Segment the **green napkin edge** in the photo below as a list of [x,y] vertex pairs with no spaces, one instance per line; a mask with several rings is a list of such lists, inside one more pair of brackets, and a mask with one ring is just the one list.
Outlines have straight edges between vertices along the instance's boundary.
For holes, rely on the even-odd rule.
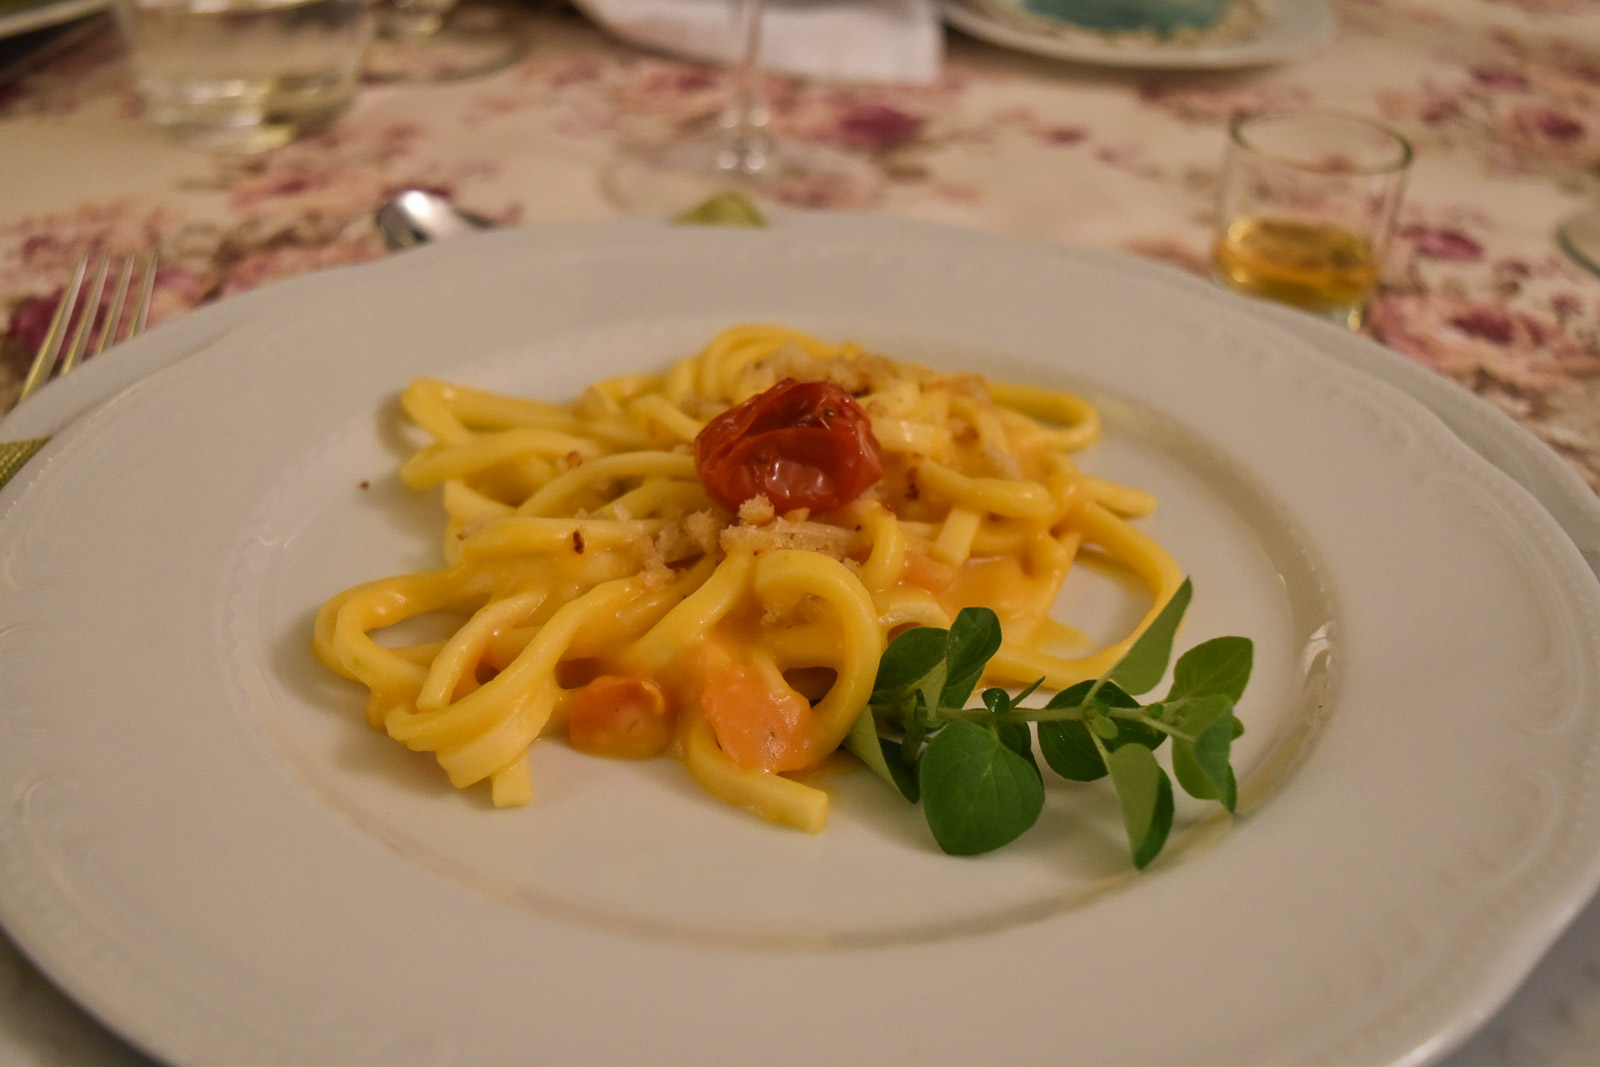
[[673,221],[677,224],[739,226],[760,228],[767,226],[767,219],[755,204],[741,192],[730,190],[717,193],[677,216]]
[[50,440],[49,436],[17,441],[0,442],[0,488],[4,487],[22,468]]

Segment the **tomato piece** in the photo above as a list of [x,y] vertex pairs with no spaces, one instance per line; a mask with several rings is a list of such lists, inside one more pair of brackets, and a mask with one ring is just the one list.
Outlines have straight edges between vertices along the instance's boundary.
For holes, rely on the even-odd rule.
[[700,696],[701,707],[722,749],[735,764],[746,769],[777,772],[807,768],[816,759],[814,730],[815,720],[808,702],[789,686],[771,663],[730,663],[711,673]]
[[574,748],[591,754],[623,759],[643,759],[657,755],[666,748],[672,737],[673,718],[669,704],[660,686],[653,680],[631,676],[601,675],[584,685],[574,695],[569,709],[568,738]]
[[696,471],[708,494],[731,512],[753,497],[765,495],[779,514],[799,508],[825,511],[853,500],[882,477],[881,451],[865,411],[845,390],[831,382],[788,378],[713,418],[696,437],[694,444]]

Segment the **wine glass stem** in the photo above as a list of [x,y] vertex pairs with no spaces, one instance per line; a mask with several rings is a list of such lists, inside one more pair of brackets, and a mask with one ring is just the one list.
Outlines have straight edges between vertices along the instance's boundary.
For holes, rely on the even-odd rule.
[[723,169],[749,174],[760,172],[767,163],[769,141],[766,129],[768,118],[763,88],[764,79],[761,55],[762,27],[766,0],[736,0],[733,11],[733,35],[738,49],[731,75],[731,92],[721,123],[726,132],[725,145],[718,162]]

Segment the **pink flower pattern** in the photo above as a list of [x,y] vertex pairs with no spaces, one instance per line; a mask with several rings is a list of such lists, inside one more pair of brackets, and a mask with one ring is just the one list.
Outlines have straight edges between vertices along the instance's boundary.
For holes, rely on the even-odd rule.
[[[1574,44],[1568,21],[1596,15],[1594,0],[1332,0],[1341,38],[1325,55],[1271,69],[1201,74],[1098,72],[1020,56],[951,33],[943,75],[931,86],[825,85],[768,77],[772,127],[785,136],[855,151],[878,167],[888,186],[886,210],[1013,231],[1029,239],[1096,242],[1203,275],[1209,267],[1211,217],[1227,121],[1245,112],[1320,105],[1384,118],[1414,142],[1419,160],[1365,330],[1370,337],[1480,394],[1539,436],[1600,490],[1600,418],[1575,415],[1600,391],[1600,283],[1558,253],[1550,235],[1560,218],[1600,195],[1600,59]],[[0,411],[4,410],[79,250],[94,243],[122,251],[157,246],[163,259],[154,319],[282,278],[384,255],[370,213],[395,190],[420,184],[500,221],[606,215],[593,174],[624,142],[685,136],[718,119],[729,84],[725,70],[641,53],[604,37],[576,15],[528,12],[537,45],[518,65],[477,81],[410,91],[373,85],[344,122],[270,154],[242,160],[187,156],[182,176],[0,218]],[[124,58],[108,32],[0,90],[0,137],[28,122],[58,138],[89,122],[138,124]],[[571,198],[566,209],[519,178],[531,167]],[[806,207],[833,207],[841,191],[811,185],[794,193]],[[521,140],[496,140],[514,126]]]

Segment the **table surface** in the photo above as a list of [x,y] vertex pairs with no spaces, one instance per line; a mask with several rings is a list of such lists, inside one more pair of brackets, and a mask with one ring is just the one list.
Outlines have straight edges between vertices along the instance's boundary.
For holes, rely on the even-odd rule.
[[[880,211],[1042,240],[1119,249],[1197,272],[1205,271],[1226,121],[1237,113],[1271,107],[1324,106],[1384,119],[1411,139],[1417,156],[1384,279],[1364,329],[1372,337],[1480,395],[1539,437],[1600,491],[1600,283],[1558,251],[1556,225],[1600,198],[1600,3],[1595,0],[1331,0],[1339,34],[1320,54],[1270,68],[1217,72],[1144,72],[1075,65],[1001,49],[949,32],[940,80],[921,86],[839,86],[770,78],[775,126],[787,136],[845,147],[874,162],[888,183]],[[510,14],[531,45],[523,60],[488,76],[442,84],[367,84],[350,114],[328,130],[260,157],[216,157],[172,142],[140,120],[122,48],[107,19],[81,26],[72,46],[0,75],[0,412],[6,411],[78,252],[90,241],[130,250],[158,247],[162,258],[153,322],[277,279],[385,255],[371,212],[397,189],[423,185],[501,222],[597,220],[615,216],[598,176],[626,138],[684,131],[718,110],[723,72],[624,46],[570,11],[532,1]],[[1586,911],[1517,996],[1450,1063],[1600,1063],[1600,905]],[[0,938],[0,1062],[127,1064],[139,1058],[82,1014]]]

